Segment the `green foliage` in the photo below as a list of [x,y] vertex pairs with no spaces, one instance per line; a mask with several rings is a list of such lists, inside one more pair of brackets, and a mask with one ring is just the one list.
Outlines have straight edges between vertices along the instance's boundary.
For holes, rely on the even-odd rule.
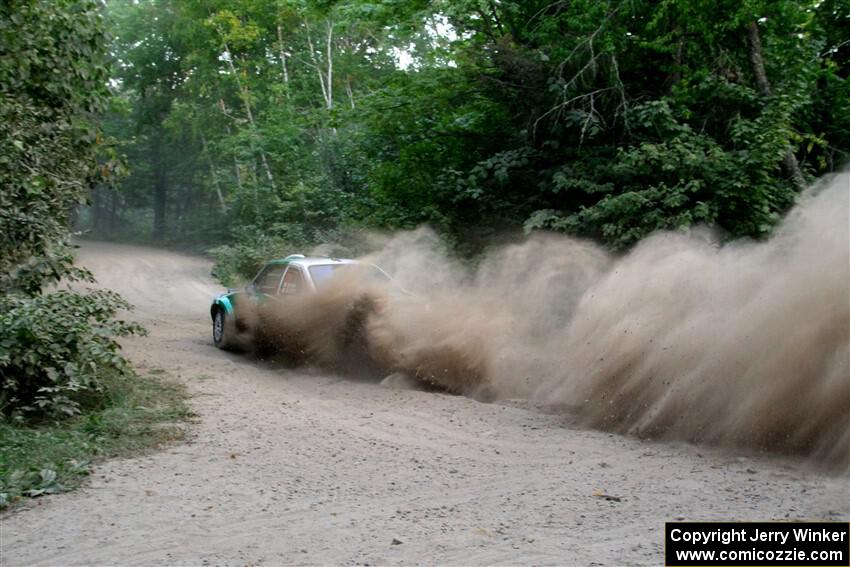
[[104,109],[108,95],[106,84],[109,76],[104,54],[105,34],[99,4],[93,0],[78,1],[12,0],[0,5],[0,139],[3,145],[0,157],[0,288],[8,288],[7,279],[22,262],[47,256],[54,243],[65,235],[72,210],[85,200],[89,186],[97,179],[109,178],[117,162],[116,156],[110,154],[91,117]]
[[261,234],[255,234],[253,238],[247,237],[240,238],[234,245],[225,245],[211,249],[210,253],[215,261],[212,275],[227,286],[235,286],[255,276],[266,262],[272,259],[287,256],[290,251],[303,249],[298,241],[287,240],[269,237]]
[[[0,157],[0,339],[0,417],[21,421],[67,417],[104,402],[104,380],[130,372],[113,337],[141,331],[140,327],[113,319],[117,310],[130,307],[113,292],[56,290],[43,294],[44,288],[58,284],[59,280],[93,282],[90,272],[74,267],[72,251],[66,243],[71,215],[95,184],[108,185],[122,167],[121,159],[100,132],[96,117],[107,108],[109,72],[105,52],[107,38],[99,1],[77,1],[13,0],[0,5],[0,139],[4,145]],[[54,479],[46,473],[41,480],[48,486]]]
[[[352,227],[409,228],[427,222],[457,245],[518,226],[552,229],[594,238],[614,248],[625,249],[653,231],[708,223],[731,237],[765,237],[801,189],[800,179],[786,162],[789,151],[806,181],[839,168],[850,158],[850,92],[846,2],[798,0],[732,2],[622,0],[393,2],[274,0],[147,0],[112,3],[122,98],[130,112],[112,121],[135,165],[118,208],[100,216],[149,219],[130,210],[154,209],[153,233],[167,241],[205,240],[218,245],[219,272],[225,280],[250,272],[265,256],[310,247]],[[765,91],[752,58],[751,25],[758,31],[768,87]],[[165,216],[164,238],[155,224]]]
[[218,246],[208,251],[215,261],[212,275],[224,284],[230,286],[239,285],[253,278],[268,261],[286,256],[293,253],[316,253],[339,257],[349,257],[361,252],[352,240],[354,228],[338,227],[330,230],[307,233],[303,232],[304,224],[294,223],[290,225],[276,225],[276,230],[264,231],[252,226],[241,230],[233,244]]
[[62,491],[75,487],[89,474],[92,463],[104,458],[134,454],[180,438],[183,431],[177,423],[190,417],[191,413],[185,403],[186,393],[183,387],[160,378],[113,374],[102,382],[103,400],[99,407],[88,410],[83,414],[62,422],[44,422],[37,425],[14,422],[0,422],[0,509],[24,497],[33,497]]
[[86,269],[74,266],[73,245],[69,244],[67,240],[60,240],[44,250],[43,256],[34,256],[17,265],[13,271],[0,280],[0,294],[16,293],[31,296],[37,296],[44,287],[58,284],[63,279],[68,282],[80,281],[94,283],[93,275]]
[[[504,14],[492,14],[489,28],[481,15],[471,24],[460,13],[456,19],[479,30],[480,42],[499,43],[498,26],[512,30],[511,42],[499,46],[501,53],[485,56],[493,65],[489,71],[505,87],[492,91],[492,97],[515,110],[524,122],[514,122],[517,129],[525,128],[526,137],[474,167],[463,189],[473,197],[493,200],[495,186],[508,183],[513,201],[506,202],[528,229],[547,228],[595,238],[615,248],[626,248],[655,230],[683,228],[698,223],[721,226],[733,237],[766,235],[798,191],[779,168],[786,151],[798,140],[796,120],[817,89],[815,78],[822,63],[815,54],[816,43],[802,33],[806,22],[798,15],[800,3],[786,2],[766,6],[729,4],[728,10],[689,1],[660,3],[573,2],[545,6],[505,5]],[[762,32],[770,71],[779,60],[793,75],[772,74],[775,95],[767,99],[757,91],[749,58],[747,25],[763,16],[767,19]],[[493,218],[485,208],[478,213],[485,218]]]
[[765,236],[785,209],[793,202],[795,193],[788,183],[777,183],[772,173],[782,156],[788,140],[787,133],[776,127],[777,121],[768,108],[755,120],[731,119],[727,145],[697,132],[673,114],[669,100],[663,100],[632,106],[627,115],[634,136],[641,141],[618,149],[616,154],[594,154],[585,151],[585,159],[557,169],[552,177],[550,191],[557,195],[567,193],[586,195],[588,203],[569,215],[553,209],[545,209],[533,213],[525,224],[526,229],[545,228],[591,236],[607,242],[615,248],[626,248],[652,231],[686,228],[696,224],[719,225],[735,236]]
[[0,297],[0,406],[0,415],[7,418],[16,416],[61,418],[77,414],[82,408],[96,406],[102,402],[104,378],[129,373],[128,364],[119,353],[119,346],[113,337],[143,332],[139,325],[114,319],[117,309],[128,309],[129,305],[113,292],[105,290],[95,290],[84,293],[67,290],[61,290],[33,297],[19,294],[8,294]]

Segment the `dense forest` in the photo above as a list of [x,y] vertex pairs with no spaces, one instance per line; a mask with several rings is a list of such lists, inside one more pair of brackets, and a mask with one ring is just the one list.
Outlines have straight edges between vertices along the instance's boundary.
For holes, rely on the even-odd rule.
[[450,0],[405,2],[250,0],[113,0],[106,4],[112,70],[110,108],[103,116],[103,130],[128,169],[120,183],[99,186],[79,223],[99,236],[145,239],[180,245],[216,246],[221,275],[251,272],[263,257],[322,243],[346,244],[351,233],[363,228],[407,229],[424,223],[436,228],[455,249],[466,254],[503,231],[551,229],[601,241],[622,250],[654,230],[704,224],[716,226],[729,237],[764,237],[811,179],[840,168],[850,153],[850,3],[845,0],[702,1],[583,0],[545,1]]

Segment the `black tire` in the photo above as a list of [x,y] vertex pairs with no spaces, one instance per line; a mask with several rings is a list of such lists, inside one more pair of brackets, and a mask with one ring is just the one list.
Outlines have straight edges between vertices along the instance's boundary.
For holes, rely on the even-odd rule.
[[227,315],[224,310],[219,308],[215,310],[213,317],[213,342],[216,347],[223,350],[229,350],[231,347],[231,335],[233,331],[233,327],[230,322],[230,319]]

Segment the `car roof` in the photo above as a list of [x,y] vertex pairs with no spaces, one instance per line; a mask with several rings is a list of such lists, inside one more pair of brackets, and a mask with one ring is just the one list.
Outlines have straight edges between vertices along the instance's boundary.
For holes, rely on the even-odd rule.
[[273,264],[294,264],[304,267],[308,267],[318,265],[335,265],[357,263],[356,260],[325,257],[293,257],[291,256],[286,258],[273,260],[268,263]]

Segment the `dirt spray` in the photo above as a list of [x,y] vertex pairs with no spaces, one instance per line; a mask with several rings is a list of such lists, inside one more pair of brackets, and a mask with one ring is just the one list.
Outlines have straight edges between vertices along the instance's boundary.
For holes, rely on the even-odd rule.
[[345,372],[352,359],[344,353],[354,351],[377,374],[401,373],[441,389],[486,400],[524,398],[569,409],[584,425],[623,433],[800,455],[845,468],[850,458],[850,175],[844,174],[806,194],[769,241],[721,243],[710,231],[664,232],[650,236],[624,256],[614,257],[593,243],[551,234],[533,234],[521,242],[494,248],[473,268],[442,254],[438,238],[426,228],[381,238],[375,252],[361,260],[378,264],[394,276],[395,286],[376,287],[341,279],[296,310],[266,315],[267,332],[299,358]]

